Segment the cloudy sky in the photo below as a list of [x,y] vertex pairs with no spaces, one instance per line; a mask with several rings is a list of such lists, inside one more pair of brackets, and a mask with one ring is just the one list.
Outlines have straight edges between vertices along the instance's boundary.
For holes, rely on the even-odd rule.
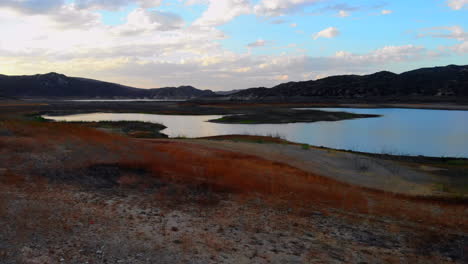
[[17,75],[54,72],[115,82],[143,88],[190,85],[205,89],[226,90],[263,86],[270,87],[283,82],[315,79],[338,74],[362,74],[385,70],[400,72],[417,68],[451,64],[468,64],[468,0],[226,0],[0,0],[0,74]]

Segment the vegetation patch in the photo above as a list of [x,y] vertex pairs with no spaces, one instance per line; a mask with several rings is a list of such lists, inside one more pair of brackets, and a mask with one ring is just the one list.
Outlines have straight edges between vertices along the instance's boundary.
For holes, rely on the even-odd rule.
[[[65,123],[75,124],[88,127],[95,128],[108,131],[125,135],[132,137],[139,138],[168,138],[168,136],[160,132],[161,131],[168,127],[161,124],[155,123],[136,121],[99,121],[97,122],[67,122]],[[52,121],[39,116],[35,116],[33,121],[47,122]]]
[[281,135],[259,136],[261,135],[222,135],[220,136],[203,137],[198,139],[219,140],[227,140],[237,142],[259,143],[287,144],[292,144],[297,145],[299,144],[295,143],[285,140]]
[[309,150],[310,149],[310,145],[306,144],[302,144],[301,147],[303,150]]
[[466,159],[458,159],[454,160],[449,160],[446,162],[448,165],[455,166],[468,166],[468,160]]
[[343,112],[329,112],[317,110],[306,110],[284,109],[280,109],[276,110],[261,110],[251,113],[242,114],[225,116],[218,119],[209,120],[208,122],[234,124],[275,124],[308,122],[306,123],[322,121],[336,121],[349,119],[362,118],[379,117],[379,115],[362,114],[358,114]]
[[76,122],[80,124],[87,126],[96,128],[109,130],[114,132],[118,132],[132,137],[143,138],[167,138],[168,136],[160,132],[162,130],[166,128],[166,126],[159,124],[146,122],[132,121],[101,121],[99,122]]

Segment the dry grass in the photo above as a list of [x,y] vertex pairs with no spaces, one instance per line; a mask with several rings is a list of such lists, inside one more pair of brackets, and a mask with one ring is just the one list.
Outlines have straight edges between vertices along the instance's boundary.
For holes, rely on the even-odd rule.
[[[281,163],[269,161],[258,157],[204,147],[183,142],[157,141],[140,141],[72,124],[12,122],[3,122],[2,127],[13,133],[13,137],[0,137],[0,168],[9,168],[9,172],[2,176],[1,180],[7,184],[20,184],[28,177],[36,175],[38,171],[48,170],[63,171],[89,167],[98,164],[118,164],[123,167],[143,170],[156,179],[194,186],[202,185],[211,191],[226,191],[249,194],[256,193],[274,200],[287,201],[289,206],[306,208],[311,205],[323,208],[333,208],[356,213],[390,217],[408,221],[468,230],[466,201],[443,200],[436,198],[410,197],[361,188],[309,173]],[[137,185],[142,178],[132,175],[124,175],[117,180],[122,185]],[[182,192],[175,196],[184,196]]]
[[354,212],[382,216],[388,216],[406,220],[460,228],[465,230],[468,226],[464,219],[467,215],[466,208],[466,200],[454,200],[426,197],[413,197],[382,192],[359,187],[343,183],[327,178],[302,171],[284,164],[261,159],[257,157],[196,146],[185,143],[171,143],[160,141],[154,145],[158,152],[167,154],[167,162],[161,163],[150,163],[151,171],[168,178],[185,182],[205,182],[218,189],[226,189],[237,192],[260,193],[270,197],[291,201],[296,205],[316,204],[326,208],[336,208]]

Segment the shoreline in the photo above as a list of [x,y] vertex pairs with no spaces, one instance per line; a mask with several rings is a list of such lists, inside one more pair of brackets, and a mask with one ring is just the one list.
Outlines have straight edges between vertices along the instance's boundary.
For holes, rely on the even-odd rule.
[[[341,149],[331,148],[323,146],[311,145],[306,143],[302,143],[290,141],[277,137],[270,136],[252,135],[248,135],[234,134],[232,135],[223,135],[203,137],[191,138],[186,138],[189,140],[193,139],[194,140],[202,139],[203,140],[223,140],[256,143],[262,144],[264,143],[279,144],[283,144],[299,146],[324,150],[335,151],[356,154],[369,156],[378,158],[394,160],[400,159],[403,160],[411,159],[414,160],[440,161],[457,160],[463,160],[468,162],[468,157],[448,157],[442,156],[438,157],[436,156],[414,155],[404,155],[381,153],[364,152],[351,150],[347,149]],[[175,139],[174,137],[169,139]]]
[[375,100],[373,103],[371,98],[367,101],[347,99],[339,99],[317,98],[301,101],[262,100],[244,101],[227,101],[216,100],[205,98],[186,100],[171,99],[167,100],[121,99],[110,100],[100,99],[73,99],[65,98],[61,99],[45,98],[22,98],[14,99],[10,98],[6,100],[0,100],[0,107],[41,106],[55,106],[55,107],[75,105],[88,107],[93,105],[98,107],[105,106],[111,108],[116,105],[122,106],[141,105],[164,105],[194,106],[213,107],[218,109],[232,109],[267,106],[275,106],[283,108],[293,108],[301,105],[305,107],[330,108],[398,108],[417,109],[440,110],[453,110],[468,111],[468,101],[463,100],[459,101],[452,98],[452,100],[442,100],[438,101],[430,100],[423,100],[419,101],[415,100],[403,100],[399,102],[394,100]]

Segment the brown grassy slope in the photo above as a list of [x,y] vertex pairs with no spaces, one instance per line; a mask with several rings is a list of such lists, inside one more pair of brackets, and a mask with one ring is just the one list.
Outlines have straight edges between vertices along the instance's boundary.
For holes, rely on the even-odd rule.
[[[44,177],[53,180],[64,180],[72,178],[79,182],[84,176],[89,182],[89,171],[81,169],[104,164],[118,164],[123,167],[145,170],[154,178],[188,184],[206,184],[215,189],[222,189],[249,194],[258,193],[270,198],[289,202],[291,206],[298,206],[306,208],[310,205],[319,206],[325,209],[332,208],[357,213],[388,217],[431,225],[448,227],[468,231],[466,200],[443,200],[432,198],[410,197],[375,191],[346,184],[318,175],[314,175],[284,164],[270,161],[254,156],[219,150],[187,143],[160,140],[149,143],[70,124],[48,123],[5,122],[0,125],[0,173],[3,181],[17,181],[22,178],[29,179],[34,176]],[[2,169],[8,172],[1,174]]]

